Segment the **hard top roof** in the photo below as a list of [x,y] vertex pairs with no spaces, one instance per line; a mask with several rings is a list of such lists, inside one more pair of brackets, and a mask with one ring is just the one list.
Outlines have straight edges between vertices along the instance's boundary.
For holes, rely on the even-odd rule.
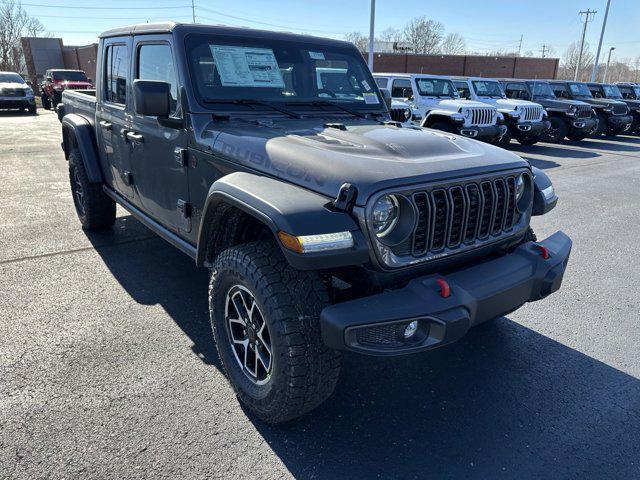
[[248,27],[232,27],[217,25],[212,25],[170,22],[161,22],[159,23],[147,23],[130,25],[108,30],[100,34],[99,38],[146,34],[154,34],[171,33],[175,31],[180,31],[184,33],[198,33],[218,35],[235,36],[250,38],[276,39],[318,44],[323,44],[329,46],[354,46],[350,43],[345,41],[337,40],[314,36],[247,28]]

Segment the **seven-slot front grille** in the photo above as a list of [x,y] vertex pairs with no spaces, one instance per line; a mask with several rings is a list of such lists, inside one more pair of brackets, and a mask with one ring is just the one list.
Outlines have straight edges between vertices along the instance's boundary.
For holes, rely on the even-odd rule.
[[491,108],[471,108],[472,115],[471,122],[472,125],[493,125],[494,121],[494,110]]
[[627,109],[626,105],[621,105],[615,104],[613,107],[613,114],[616,115],[624,115],[627,113]]
[[405,114],[406,108],[391,108],[390,111],[391,120],[403,123],[408,120],[405,118]]
[[25,90],[23,89],[10,88],[0,89],[0,94],[1,96],[12,97],[24,97],[26,94]]
[[412,241],[411,253],[417,257],[440,253],[446,249],[455,249],[464,245],[471,245],[502,236],[512,231],[520,217],[517,211],[515,197],[515,175],[501,177],[458,185],[434,188],[433,190],[413,192],[412,199],[418,215]]
[[521,122],[536,121],[541,121],[543,116],[543,111],[542,107],[536,106],[524,106],[520,120]]
[[590,106],[584,105],[581,105],[577,106],[577,117],[582,119],[586,118],[590,118],[592,115],[592,110]]

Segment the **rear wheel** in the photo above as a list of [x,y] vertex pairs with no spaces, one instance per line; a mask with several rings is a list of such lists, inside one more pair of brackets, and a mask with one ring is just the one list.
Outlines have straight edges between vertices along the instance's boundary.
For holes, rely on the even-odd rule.
[[242,404],[262,420],[269,423],[279,423],[298,417],[318,406],[331,395],[337,382],[340,366],[340,353],[327,348],[322,341],[319,324],[320,311],[330,302],[326,287],[318,272],[305,272],[292,269],[277,246],[269,242],[255,242],[230,248],[219,255],[213,264],[209,290],[209,303],[212,328],[220,359],[230,383]]
[[500,140],[495,143],[498,146],[503,148],[507,148],[510,144],[513,137],[511,131],[508,127],[505,133],[500,139]]
[[528,137],[524,138],[518,138],[518,142],[522,145],[528,146],[536,144],[539,140],[539,137]]
[[549,129],[543,134],[542,138],[546,141],[552,143],[559,143],[566,137],[568,132],[568,128],[566,123],[563,119],[556,117],[551,117],[549,120],[551,125]]
[[580,141],[588,137],[589,133],[588,132],[580,131],[571,131],[567,134],[567,138],[568,138],[573,141]]
[[44,93],[41,96],[41,100],[43,108],[46,110],[50,110],[51,108],[51,102],[49,97]]
[[90,183],[79,150],[75,149],[70,152],[69,159],[69,175],[74,204],[78,217],[84,230],[92,230],[103,229],[112,227],[115,221],[116,213],[116,206],[114,201],[105,194],[100,183]]

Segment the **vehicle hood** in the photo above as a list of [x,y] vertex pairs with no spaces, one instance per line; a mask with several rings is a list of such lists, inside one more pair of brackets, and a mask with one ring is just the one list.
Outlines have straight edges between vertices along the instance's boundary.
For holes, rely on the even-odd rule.
[[580,100],[593,105],[591,106],[606,108],[615,105],[626,105],[624,102],[616,100],[611,99],[597,98],[589,99]]
[[15,82],[7,82],[5,83],[0,83],[0,89],[6,88],[9,89],[25,89],[30,88],[27,84]]
[[475,107],[486,108],[492,106],[479,101],[471,100],[464,100],[461,99],[457,100],[443,100],[438,103],[438,105],[448,107],[454,109]]
[[511,152],[483,143],[446,133],[415,127],[399,127],[358,119],[340,124],[340,128],[326,126],[337,122],[335,118],[256,120],[239,119],[227,121],[213,120],[202,115],[193,117],[194,135],[194,148],[211,153],[220,158],[303,187],[335,199],[343,183],[350,183],[358,189],[357,204],[363,205],[371,195],[381,190],[529,166],[527,162]]
[[554,99],[542,98],[538,98],[534,101],[542,105],[546,108],[552,108],[558,110],[567,110],[573,105],[578,106],[582,106],[586,105],[589,106],[591,105],[583,101],[564,99]]
[[498,107],[496,108],[505,109],[509,109],[513,110],[517,107],[537,107],[540,105],[531,101],[516,99],[500,98],[502,99],[489,99],[487,100]]

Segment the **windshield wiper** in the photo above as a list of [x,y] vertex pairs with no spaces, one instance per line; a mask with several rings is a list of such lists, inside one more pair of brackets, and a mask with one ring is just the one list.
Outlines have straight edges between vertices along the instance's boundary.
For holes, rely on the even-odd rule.
[[[367,115],[363,113],[349,108],[339,104],[340,103],[335,102],[320,100],[315,100],[311,101],[286,102],[285,105],[314,106],[321,106],[334,107],[344,112],[360,118],[367,119]],[[373,117],[374,116],[372,112]]]
[[260,106],[265,106],[284,114],[292,118],[301,119],[304,117],[302,115],[287,109],[275,105],[270,102],[254,99],[211,99],[203,101],[204,103],[211,104],[227,104],[240,105],[253,106],[251,105]]

